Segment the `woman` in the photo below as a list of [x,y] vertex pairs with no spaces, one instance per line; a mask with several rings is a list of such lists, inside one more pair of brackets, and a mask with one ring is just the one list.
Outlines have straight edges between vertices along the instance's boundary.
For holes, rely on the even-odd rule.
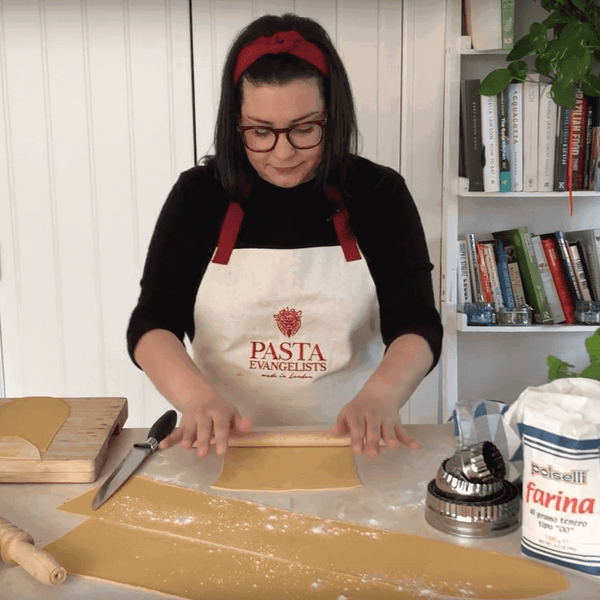
[[[354,453],[378,457],[381,439],[390,449],[402,445],[419,448],[400,425],[398,411],[439,359],[442,335],[440,317],[435,308],[427,248],[418,212],[400,174],[356,156],[356,121],[349,82],[344,67],[326,32],[313,20],[291,15],[261,17],[242,31],[230,50],[224,69],[215,141],[215,155],[181,175],[163,207],[150,246],[141,285],[141,294],[128,328],[128,346],[133,361],[145,371],[162,395],[183,413],[180,425],[160,446],[197,447],[198,457],[208,454],[212,437],[219,457],[227,452],[229,438],[256,425],[312,424],[329,428],[333,435],[349,436]],[[182,342],[187,332],[193,346],[192,360]]]

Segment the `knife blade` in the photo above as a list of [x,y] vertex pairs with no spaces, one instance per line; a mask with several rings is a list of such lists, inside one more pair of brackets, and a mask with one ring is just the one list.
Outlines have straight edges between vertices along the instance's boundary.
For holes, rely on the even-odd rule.
[[136,443],[132,449],[116,468],[100,488],[92,501],[92,507],[95,511],[114,494],[133,474],[147,457],[156,451],[160,442],[172,432],[175,427],[177,420],[177,413],[173,409],[165,413],[153,424],[148,433],[146,441],[142,443]]

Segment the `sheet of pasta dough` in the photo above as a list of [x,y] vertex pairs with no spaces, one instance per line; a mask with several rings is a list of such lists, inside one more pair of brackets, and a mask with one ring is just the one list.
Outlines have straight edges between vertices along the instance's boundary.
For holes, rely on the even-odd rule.
[[4,403],[0,407],[0,438],[7,436],[14,436],[23,438],[36,446],[40,452],[45,452],[56,434],[68,417],[70,412],[69,406],[62,398],[48,397],[23,397]]
[[413,600],[438,595],[485,600],[533,598],[567,588],[567,581],[558,571],[525,558],[510,557],[497,553],[471,549],[412,535],[329,520],[190,490],[135,476],[112,498],[95,512],[91,508],[93,490],[63,505],[61,510],[94,517],[44,548],[60,560],[69,572],[157,590],[190,599],[255,598],[332,598]]
[[339,489],[349,489],[360,487],[361,483],[357,475],[351,447],[265,447],[251,448],[230,448],[223,462],[221,474],[212,486],[213,488],[243,491],[316,491]]

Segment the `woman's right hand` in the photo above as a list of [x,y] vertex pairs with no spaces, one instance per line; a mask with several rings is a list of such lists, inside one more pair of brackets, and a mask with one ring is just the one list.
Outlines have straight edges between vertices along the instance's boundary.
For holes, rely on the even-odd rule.
[[251,430],[252,424],[250,420],[241,416],[234,405],[225,401],[214,393],[197,400],[191,400],[181,406],[182,418],[178,427],[160,443],[160,448],[165,449],[179,443],[183,449],[191,449],[195,444],[198,457],[204,457],[209,453],[211,441],[213,435],[217,456],[225,456],[228,450],[228,442],[230,435]]

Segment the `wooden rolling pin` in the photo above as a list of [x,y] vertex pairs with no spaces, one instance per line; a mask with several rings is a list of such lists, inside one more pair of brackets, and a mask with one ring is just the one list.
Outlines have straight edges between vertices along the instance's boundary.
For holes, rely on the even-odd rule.
[[[337,447],[350,446],[350,438],[334,436],[323,430],[316,430],[301,426],[275,429],[266,427],[257,427],[251,432],[239,434],[228,439],[228,447]],[[385,442],[380,439],[380,446],[385,446]],[[211,442],[214,446],[214,437]]]
[[11,566],[19,565],[37,580],[46,585],[52,586],[62,583],[66,577],[66,571],[55,558],[46,552],[36,547],[32,537],[0,516],[0,556],[3,561]]

